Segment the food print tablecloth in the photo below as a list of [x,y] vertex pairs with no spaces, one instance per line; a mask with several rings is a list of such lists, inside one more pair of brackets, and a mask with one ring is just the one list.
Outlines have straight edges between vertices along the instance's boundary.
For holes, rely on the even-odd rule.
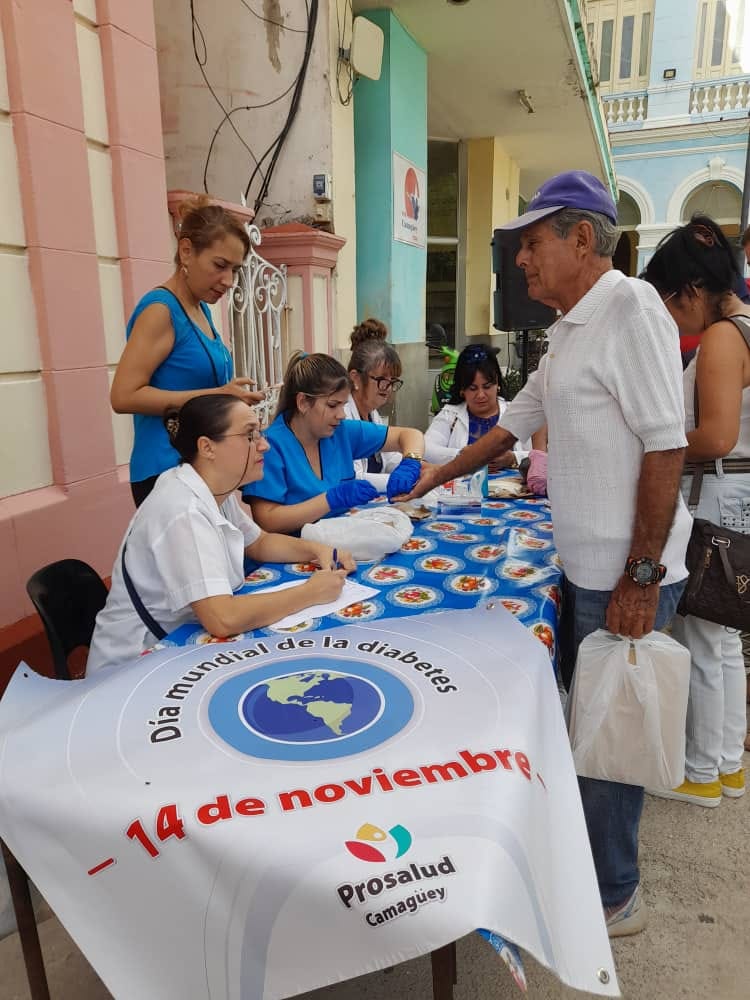
[[[415,523],[412,537],[398,550],[376,563],[359,563],[355,579],[378,590],[378,594],[323,618],[312,618],[288,628],[267,627],[251,633],[257,636],[304,632],[346,624],[371,622],[381,618],[406,617],[429,611],[472,608],[489,599],[501,603],[545,644],[554,663],[556,655],[556,631],[561,595],[561,562],[554,548],[549,503],[546,499],[487,499],[479,512],[459,517],[440,517],[436,515]],[[317,568],[310,563],[262,565],[251,570],[241,591],[246,593],[309,575]],[[181,625],[156,648],[220,642],[197,625]]]
[[[490,500],[481,512],[457,520],[428,517],[399,552],[358,570],[359,580],[377,587],[377,595],[322,619],[296,625],[297,636],[269,628],[204,648],[215,640],[193,625],[174,632],[160,650],[68,685],[39,676],[21,663],[0,703],[0,833],[116,998],[279,1000],[428,953],[479,927],[524,989],[523,963],[516,942],[576,989],[612,997],[618,990],[558,694],[548,663],[554,649],[560,574],[546,502]],[[273,566],[249,572],[249,589],[312,573],[311,566]]]

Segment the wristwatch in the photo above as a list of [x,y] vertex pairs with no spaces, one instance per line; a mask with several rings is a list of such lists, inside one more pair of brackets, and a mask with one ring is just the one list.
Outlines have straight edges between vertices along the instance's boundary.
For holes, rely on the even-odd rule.
[[631,557],[626,560],[625,573],[637,584],[641,587],[645,587],[663,580],[666,574],[666,567],[663,565],[648,557],[635,558]]

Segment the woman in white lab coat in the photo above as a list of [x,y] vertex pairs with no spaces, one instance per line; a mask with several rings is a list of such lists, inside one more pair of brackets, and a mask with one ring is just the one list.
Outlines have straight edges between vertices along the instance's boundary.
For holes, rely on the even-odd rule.
[[[388,424],[378,411],[391,402],[394,394],[403,386],[401,361],[397,352],[387,341],[388,330],[384,324],[374,318],[368,318],[354,328],[350,337],[352,352],[347,368],[353,391],[345,408],[346,419],[366,420],[378,425]],[[402,459],[399,452],[380,452],[354,462],[355,476],[371,483],[380,492],[385,492],[389,475]]]
[[[240,486],[262,479],[264,455],[269,450],[253,408],[232,394],[194,396],[178,410],[169,410],[164,420],[172,443],[180,457],[180,465],[163,472],[130,523],[114,565],[110,595],[96,622],[87,665],[88,674],[108,665],[130,661],[179,625],[196,620],[212,635],[220,638],[264,626],[310,606],[335,600],[341,592],[347,572],[356,567],[349,553],[339,549],[336,562],[331,547],[313,541],[265,532],[257,526],[235,492]],[[244,557],[260,562],[315,562],[322,568],[300,586],[268,594],[234,594],[244,582]]]

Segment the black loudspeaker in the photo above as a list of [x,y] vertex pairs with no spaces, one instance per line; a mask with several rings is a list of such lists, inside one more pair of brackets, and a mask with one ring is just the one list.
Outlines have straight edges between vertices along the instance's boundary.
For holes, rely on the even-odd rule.
[[520,237],[495,229],[491,245],[492,249],[493,271],[496,275],[496,289],[493,294],[493,325],[496,329],[506,331],[516,331],[546,329],[556,320],[556,311],[550,307],[529,298],[524,272],[514,262],[520,246]]

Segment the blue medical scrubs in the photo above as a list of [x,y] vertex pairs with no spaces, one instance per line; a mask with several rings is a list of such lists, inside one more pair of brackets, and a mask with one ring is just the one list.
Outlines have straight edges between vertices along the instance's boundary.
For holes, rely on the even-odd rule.
[[319,440],[319,449],[322,477],[318,477],[311,467],[303,448],[286,423],[284,415],[279,414],[265,434],[271,447],[264,455],[264,472],[262,480],[243,487],[243,497],[259,497],[273,502],[290,505],[306,501],[347,480],[353,480],[355,476],[353,463],[355,459],[366,458],[382,449],[388,430],[387,426],[356,420],[344,420],[336,427],[333,436]]

